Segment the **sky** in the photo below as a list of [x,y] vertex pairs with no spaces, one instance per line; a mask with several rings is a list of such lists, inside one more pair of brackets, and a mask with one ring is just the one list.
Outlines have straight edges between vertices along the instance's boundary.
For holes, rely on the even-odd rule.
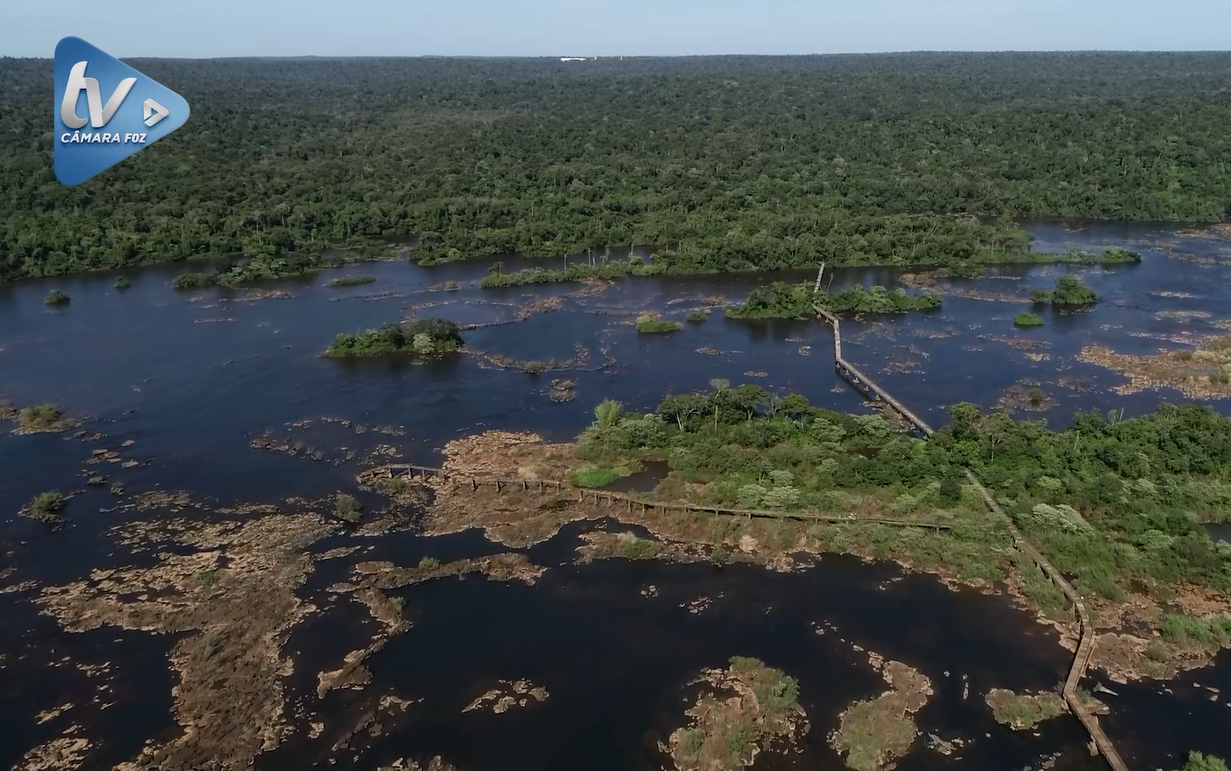
[[0,56],[50,57],[59,38],[73,34],[119,57],[332,56],[568,56],[852,53],[929,50],[1228,50],[1231,46],[1226,0],[835,0],[422,0],[123,0],[0,0]]

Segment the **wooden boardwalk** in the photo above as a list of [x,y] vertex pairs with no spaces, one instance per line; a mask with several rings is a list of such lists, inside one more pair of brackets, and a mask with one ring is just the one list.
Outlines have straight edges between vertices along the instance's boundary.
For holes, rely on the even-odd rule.
[[[1097,718],[1081,700],[1078,694],[1078,686],[1086,673],[1094,651],[1096,636],[1086,605],[1074,588],[1038,549],[1026,539],[973,471],[966,469],[965,473],[969,481],[979,492],[989,509],[1006,524],[1016,548],[1031,558],[1042,573],[1064,594],[1071,604],[1080,626],[1081,634],[1080,641],[1063,688],[1063,696],[1070,709],[1091,736],[1093,745],[1114,771],[1129,771],[1127,765],[1101,727]],[[839,373],[862,393],[887,404],[916,430],[929,438],[934,434],[934,430],[881,387],[842,357],[840,320],[829,311],[816,306],[817,314],[830,323],[834,333],[835,364]]]
[[592,500],[595,505],[604,504],[610,507],[623,503],[629,512],[638,507],[644,514],[652,511],[685,513],[690,512],[767,519],[781,519],[840,524],[876,524],[894,527],[908,527],[939,531],[952,529],[948,523],[885,518],[868,518],[803,511],[750,510],[688,503],[657,501],[626,493],[575,487],[558,480],[501,478],[492,476],[476,477],[453,474],[443,469],[410,464],[390,464],[372,470],[379,475],[389,478],[421,478],[436,477],[450,483],[453,488],[468,487],[475,492],[481,487],[494,487],[497,492],[512,491],[562,492],[566,490],[577,495],[577,502]]
[[935,432],[929,425],[895,398],[886,390],[843,357],[841,344],[840,321],[833,313],[816,306],[817,313],[830,323],[834,331],[835,366],[839,374],[864,395],[878,402],[882,402],[888,405],[910,425],[913,430],[929,437]]

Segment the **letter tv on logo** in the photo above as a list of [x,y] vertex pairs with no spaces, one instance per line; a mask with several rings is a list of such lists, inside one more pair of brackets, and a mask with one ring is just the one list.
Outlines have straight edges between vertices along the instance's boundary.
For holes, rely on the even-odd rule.
[[188,103],[176,93],[79,38],[66,36],[56,47],[54,68],[55,80],[55,106],[54,166],[57,180],[69,186],[80,184],[181,127],[189,116]]

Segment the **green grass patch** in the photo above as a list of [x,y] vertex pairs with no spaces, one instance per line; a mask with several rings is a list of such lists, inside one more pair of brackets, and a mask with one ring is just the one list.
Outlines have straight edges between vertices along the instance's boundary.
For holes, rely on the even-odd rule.
[[636,323],[636,329],[639,334],[658,334],[674,332],[683,329],[683,325],[678,322],[664,320],[648,315],[644,315],[637,318]]
[[1043,325],[1043,320],[1038,314],[1026,312],[1017,315],[1014,320],[1014,326],[1021,328],[1025,328],[1038,327]]
[[326,285],[329,288],[338,288],[368,284],[376,282],[376,278],[371,276],[351,275],[336,278],[329,281]]

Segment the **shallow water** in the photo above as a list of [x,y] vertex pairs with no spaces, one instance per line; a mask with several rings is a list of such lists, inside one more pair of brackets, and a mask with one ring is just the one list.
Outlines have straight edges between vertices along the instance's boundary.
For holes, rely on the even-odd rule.
[[[443,441],[485,429],[533,430],[553,439],[571,439],[591,420],[594,403],[612,397],[632,410],[652,410],[665,392],[705,388],[712,377],[801,392],[816,404],[839,410],[867,409],[833,372],[831,334],[821,322],[731,322],[719,311],[673,335],[638,335],[629,322],[645,309],[680,319],[709,297],[741,298],[759,282],[809,279],[814,273],[643,278],[623,281],[587,297],[568,284],[480,290],[489,260],[424,268],[402,262],[357,265],[277,285],[295,298],[243,301],[246,290],[175,293],[167,286],[182,266],[133,271],[127,292],[113,290],[114,273],[0,286],[0,394],[19,405],[52,401],[105,437],[86,441],[55,435],[0,437],[0,569],[17,568],[11,581],[68,582],[96,566],[125,563],[105,531],[123,520],[106,488],[84,487],[85,476],[99,472],[133,492],[182,489],[221,503],[313,498],[352,488],[361,458],[383,444],[410,462],[435,463]],[[656,743],[682,720],[681,688],[697,671],[734,655],[756,655],[800,678],[813,728],[798,764],[838,767],[824,740],[846,702],[885,690],[857,652],[813,631],[811,623],[829,619],[850,640],[923,670],[938,691],[918,719],[924,733],[977,739],[956,761],[917,747],[899,768],[1021,768],[1055,752],[1066,753],[1059,767],[1092,767],[1077,723],[1066,717],[1042,726],[1037,737],[995,727],[980,695],[989,687],[1052,688],[1069,660],[1045,630],[997,599],[948,591],[926,576],[885,584],[897,569],[829,558],[802,574],[780,575],[754,569],[616,562],[570,567],[577,526],[530,554],[551,568],[538,587],[449,580],[403,590],[415,627],[369,661],[375,682],[364,691],[339,691],[316,703],[314,678],[373,632],[366,611],[350,602],[324,611],[292,633],[294,704],[326,718],[329,733],[315,742],[296,737],[258,763],[272,769],[322,760],[335,735],[384,688],[417,700],[396,730],[365,749],[357,767],[374,767],[398,754],[421,758],[440,753],[463,769],[659,767]],[[989,407],[1015,382],[1037,380],[1054,402],[1040,417],[1061,426],[1079,409],[1146,411],[1177,393],[1113,394],[1121,377],[1075,359],[1082,346],[1095,343],[1133,354],[1176,345],[1160,337],[1218,332],[1207,320],[1159,317],[1165,311],[1207,311],[1216,319],[1228,304],[1231,243],[1179,237],[1154,227],[1036,225],[1039,250],[1122,245],[1144,252],[1143,264],[1110,268],[1010,267],[955,286],[1024,298],[1072,269],[1104,300],[1091,313],[1049,316],[1041,329],[1015,333],[1011,319],[1029,305],[949,296],[938,313],[844,323],[845,354],[931,423],[944,424],[944,405],[967,399]],[[107,767],[134,756],[145,739],[176,735],[169,712],[172,675],[160,665],[176,640],[108,628],[71,636],[31,609],[29,592],[0,594],[0,652],[4,653],[0,709],[14,717],[0,727],[0,763],[13,764],[27,748],[57,735],[63,719],[37,724],[33,717],[71,694],[92,694],[97,680],[55,660],[110,661],[115,707],[79,713],[101,743],[87,767]],[[1136,767],[1174,767],[1200,734],[1206,750],[1231,756],[1231,709],[1207,707],[1144,682],[1124,689],[1105,725]],[[474,324],[509,322],[466,332],[467,349],[523,360],[566,360],[584,349],[589,360],[568,372],[532,376],[471,353],[423,365],[400,361],[331,361],[318,356],[335,335],[408,317],[417,312]],[[370,540],[372,558],[413,564],[426,553],[446,560],[504,551],[472,533],[432,539],[401,533]],[[494,679],[541,679],[552,695],[538,711],[460,716],[460,709]],[[45,489],[81,490],[68,507],[69,525],[56,533],[12,513]],[[896,270],[839,269],[832,287],[893,282]],[[84,465],[94,449],[117,449],[125,438],[136,442],[120,454],[142,466]],[[326,562],[302,591],[311,595],[341,577],[347,565]],[[1029,337],[1050,357],[1040,362],[990,336]],[[578,382],[575,401],[551,402],[548,383],[561,375]],[[560,309],[515,322],[519,309],[545,297],[562,297]],[[376,276],[375,284],[328,290],[327,280],[346,273]],[[264,433],[299,448],[296,454],[254,449],[249,443]],[[1231,665],[1224,655],[1198,682],[1225,682]],[[70,306],[51,309],[41,299],[54,287],[72,295]],[[694,617],[679,603],[721,594],[711,608]],[[649,489],[660,469],[623,481],[631,489]],[[969,673],[972,697],[960,699],[959,675]],[[325,415],[354,422],[294,424]],[[535,262],[505,257],[506,272]],[[1166,251],[1194,254],[1206,263],[1168,257]],[[404,426],[405,435],[378,433],[377,426]],[[662,593],[652,600],[639,593],[650,583]]]

